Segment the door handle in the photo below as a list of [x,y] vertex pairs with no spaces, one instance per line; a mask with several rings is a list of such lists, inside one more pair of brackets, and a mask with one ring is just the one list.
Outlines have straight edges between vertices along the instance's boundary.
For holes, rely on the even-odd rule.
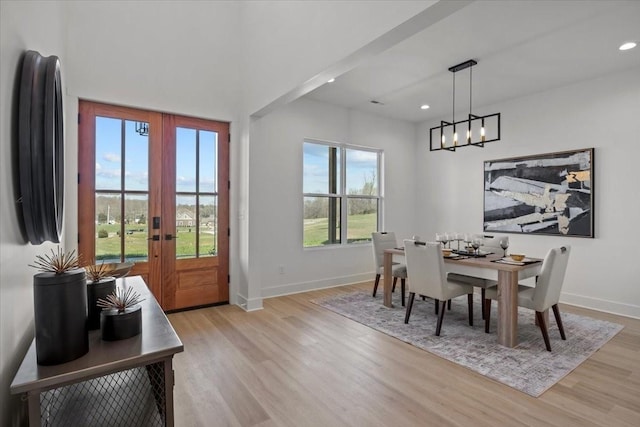
[[169,240],[177,239],[178,237],[179,236],[174,236],[170,234],[166,234],[165,236],[165,240],[171,241]]
[[147,240],[159,241],[160,240],[160,236],[158,235],[153,235],[153,236],[148,238]]

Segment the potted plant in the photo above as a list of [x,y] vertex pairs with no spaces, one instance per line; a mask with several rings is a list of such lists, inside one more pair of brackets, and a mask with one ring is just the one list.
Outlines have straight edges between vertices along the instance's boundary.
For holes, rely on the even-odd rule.
[[85,266],[87,280],[87,296],[88,318],[88,326],[89,330],[93,330],[100,329],[100,313],[102,308],[97,305],[98,299],[104,299],[116,289],[115,279],[112,275],[114,270],[112,266],[104,263],[100,264]]
[[87,298],[85,269],[79,267],[79,259],[75,251],[63,252],[58,246],[57,251],[51,250],[51,254],[37,256],[34,264],[29,266],[36,268],[40,273],[35,274],[33,279],[34,293],[34,316],[37,363],[43,365],[51,365],[63,363],[79,358],[88,352],[87,305]]
[[141,331],[141,306],[138,304],[143,301],[138,293],[130,288],[118,288],[105,298],[99,299],[97,305],[102,308],[101,315],[101,325],[102,339],[108,341],[114,341],[129,338],[139,334]]

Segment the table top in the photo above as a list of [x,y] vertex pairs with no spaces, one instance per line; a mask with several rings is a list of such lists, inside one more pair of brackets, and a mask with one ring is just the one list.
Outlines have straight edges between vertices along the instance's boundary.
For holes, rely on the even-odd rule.
[[[529,263],[522,265],[509,264],[496,262],[492,262],[502,258],[502,256],[497,254],[490,254],[483,257],[471,257],[459,259],[448,258],[444,258],[445,263],[451,264],[466,265],[472,267],[476,267],[496,270],[514,272],[531,268],[532,266],[539,267],[542,259],[532,258],[537,262],[533,263]],[[386,249],[385,252],[397,255],[404,255],[404,249],[400,248]]]
[[31,344],[11,385],[11,394],[17,394],[35,390],[40,390],[75,382],[150,363],[173,355],[184,350],[183,345],[169,321],[141,277],[134,276],[117,279],[115,284],[119,287],[131,287],[145,299],[140,303],[142,307],[142,332],[137,336],[118,341],[102,341],[100,330],[89,331],[89,350],[87,354],[75,360],[63,364],[48,366],[37,365],[35,339]]

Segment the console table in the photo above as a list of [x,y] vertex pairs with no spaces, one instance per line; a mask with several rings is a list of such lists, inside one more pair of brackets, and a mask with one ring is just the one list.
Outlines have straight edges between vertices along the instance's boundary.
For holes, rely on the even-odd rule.
[[172,360],[175,354],[183,351],[183,345],[164,313],[140,276],[117,279],[117,287],[131,287],[144,298],[142,304],[142,331],[140,335],[120,341],[102,341],[99,330],[89,332],[89,353],[68,363],[50,366],[37,365],[35,341],[33,341],[10,387],[12,394],[27,394],[30,426],[84,425],[173,426],[173,390],[174,382]]

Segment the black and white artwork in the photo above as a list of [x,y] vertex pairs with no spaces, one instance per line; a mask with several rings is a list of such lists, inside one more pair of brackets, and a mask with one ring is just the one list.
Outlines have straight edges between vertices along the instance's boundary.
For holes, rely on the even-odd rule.
[[556,235],[584,237],[594,237],[593,224],[593,148],[580,150],[543,154],[524,157],[484,161],[484,231]]

